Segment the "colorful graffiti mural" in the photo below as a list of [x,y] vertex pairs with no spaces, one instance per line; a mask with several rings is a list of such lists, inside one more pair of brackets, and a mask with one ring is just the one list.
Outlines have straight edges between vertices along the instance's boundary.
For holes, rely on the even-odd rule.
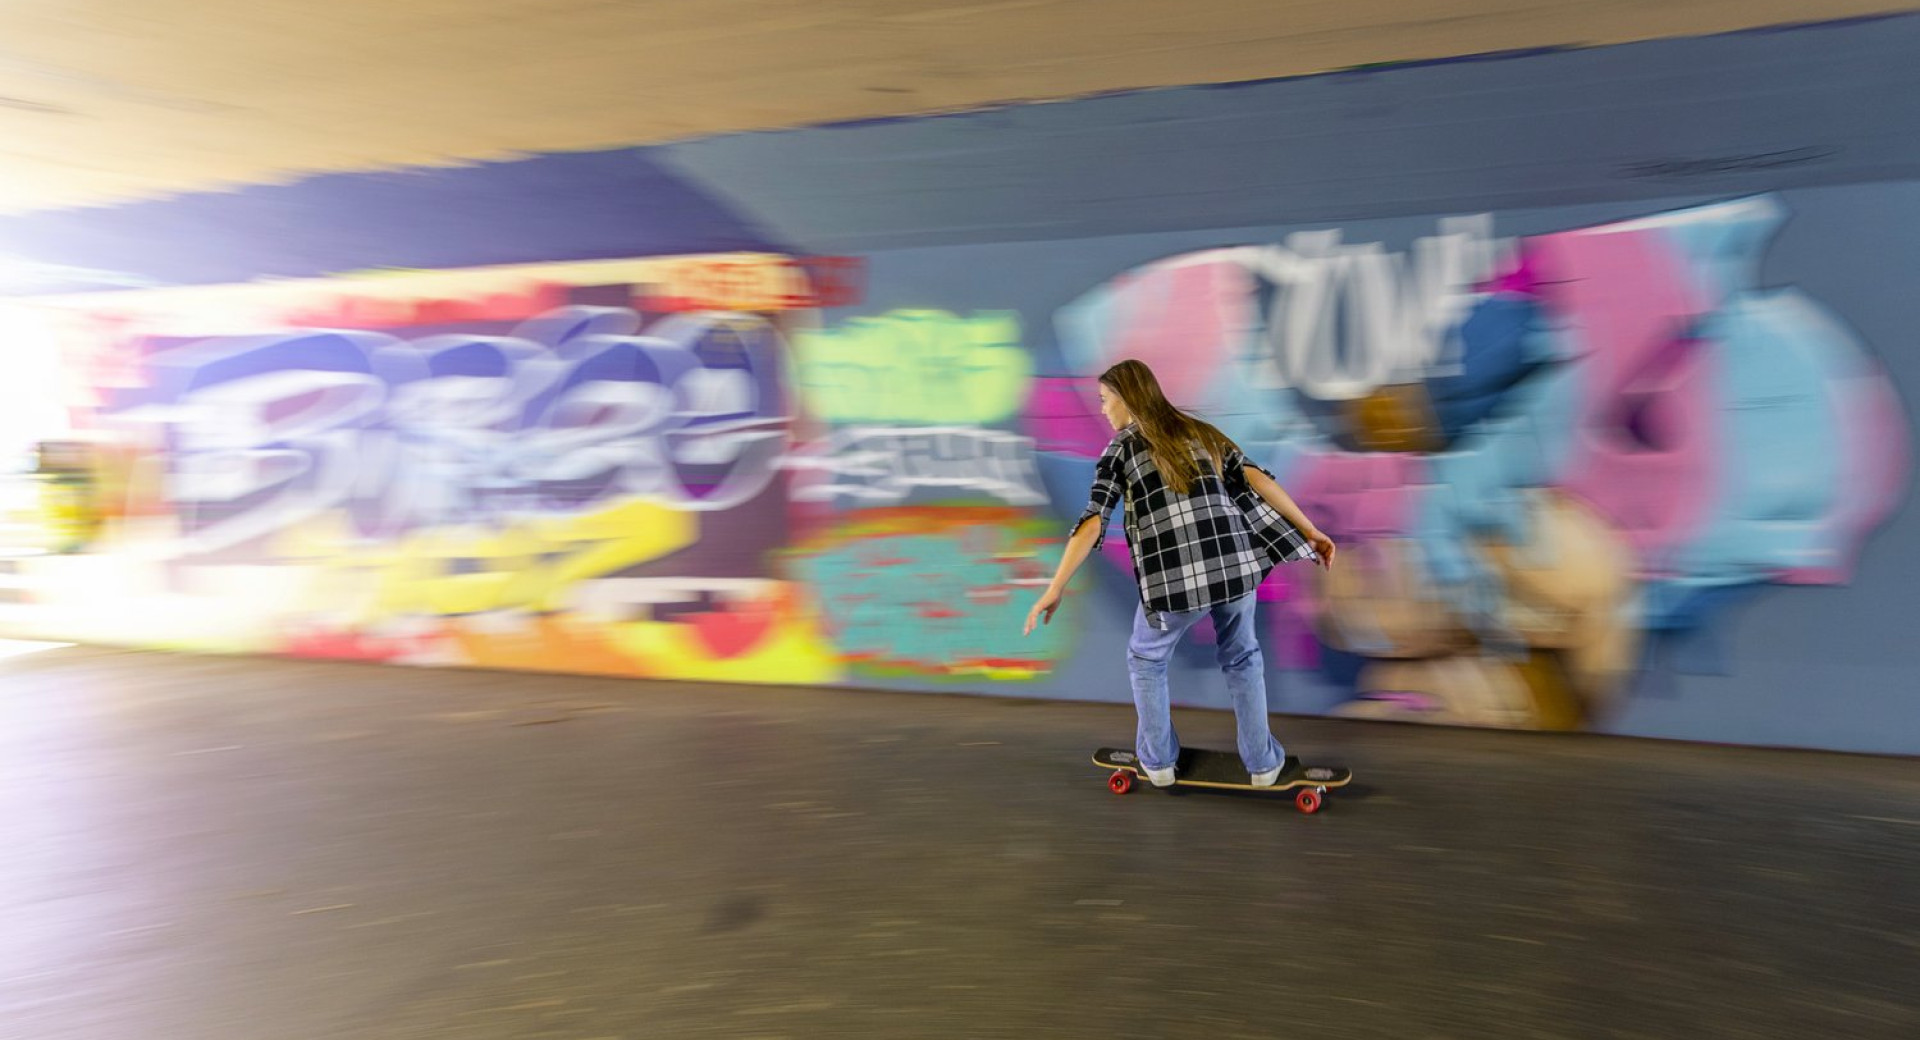
[[1064,629],[1044,631],[1038,640],[1016,641],[1006,637],[1021,624],[1032,592],[1045,586],[1049,573],[1043,556],[1057,539],[1057,527],[1022,511],[999,507],[944,504],[917,508],[859,510],[793,551],[792,574],[810,591],[824,616],[823,629],[848,661],[867,674],[1020,679],[1045,674],[1049,662],[1062,654]]
[[[1304,591],[1326,668],[1354,691],[1346,714],[1502,726],[1573,728],[1603,715],[1635,666],[1646,634],[1704,624],[1733,591],[1763,583],[1836,583],[1846,579],[1861,542],[1899,500],[1908,468],[1906,423],[1887,376],[1843,323],[1793,287],[1757,287],[1758,258],[1785,214],[1777,198],[1757,197],[1509,242],[1492,239],[1489,220],[1451,221],[1403,254],[1342,242],[1338,231],[1292,235],[1281,245],[1199,251],[1125,273],[1068,305],[1057,316],[1061,350],[1070,370],[1089,374],[1126,355],[1158,364],[1176,401],[1210,415],[1280,477],[1309,515],[1347,547],[1346,565]],[[1083,379],[1050,388],[1050,408],[1033,420],[1049,489],[1074,487],[1103,438],[1091,426]],[[1064,517],[1079,505],[1055,492]]]
[[1055,532],[1035,511],[1046,504],[1029,436],[998,427],[1016,418],[1030,391],[1033,362],[1016,315],[1002,312],[960,316],[939,310],[897,310],[876,316],[856,316],[833,328],[796,332],[794,379],[807,412],[831,429],[790,458],[793,499],[835,510],[787,555],[789,573],[810,591],[832,642],[859,675],[1000,681],[1041,678],[1063,651],[1059,632],[1025,645],[1007,638],[1025,611],[1018,594],[1043,579],[1041,554]]
[[[750,255],[415,274],[46,299],[0,316],[63,358],[62,403],[103,462],[98,526],[82,551],[19,563],[24,598],[0,622],[44,635],[154,646],[734,681],[904,683],[1041,692],[1071,653],[1118,642],[1110,614],[1086,609],[1024,641],[1015,637],[1032,589],[1043,584],[1110,432],[1096,414],[1091,376],[1122,356],[1153,363],[1174,399],[1220,423],[1343,545],[1338,569],[1278,569],[1261,591],[1271,666],[1315,673],[1346,715],[1511,727],[1576,728],[1605,721],[1662,637],[1712,625],[1728,604],[1762,586],[1845,582],[1865,537],[1885,521],[1906,485],[1908,430],[1890,381],[1855,333],[1801,290],[1757,284],[1759,260],[1786,212],[1764,195],[1557,233],[1498,239],[1492,217],[1449,219],[1401,252],[1330,230],[1166,257],[1087,288],[1052,314],[1057,357],[1014,312],[891,308],[821,323],[822,306],[851,306],[865,265]],[[1117,574],[1129,567],[1117,515],[1102,557]]]
[[[42,567],[32,592],[41,623],[103,641],[194,648],[699,678],[832,680],[841,670],[796,593],[769,570],[768,553],[787,538],[782,461],[791,439],[782,308],[819,302],[791,285],[798,267],[782,257],[743,256],[429,273],[40,301],[40,321],[80,371],[74,424],[131,450],[130,479],[90,554]],[[701,309],[694,304],[744,301],[762,309]]]
[[1032,510],[1043,504],[1029,438],[988,425],[1017,413],[1032,365],[1011,316],[904,312],[795,332],[793,312],[850,300],[857,264],[747,255],[467,272],[385,272],[349,279],[40,301],[34,320],[75,372],[73,423],[123,449],[132,475],[86,557],[35,566],[37,623],[76,637],[174,647],[686,678],[813,683],[838,680],[850,665],[869,672],[1018,679],[1045,675],[1057,646],[997,652],[989,628],[1038,564]]

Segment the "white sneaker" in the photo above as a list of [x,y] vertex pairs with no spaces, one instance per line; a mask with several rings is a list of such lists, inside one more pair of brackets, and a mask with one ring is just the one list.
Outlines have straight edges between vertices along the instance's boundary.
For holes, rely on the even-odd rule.
[[1175,781],[1175,768],[1170,766],[1158,769],[1146,768],[1145,772],[1149,781],[1153,786],[1162,788],[1172,786]]
[[1255,787],[1268,787],[1273,786],[1284,767],[1284,762],[1270,770],[1251,775],[1251,784]]

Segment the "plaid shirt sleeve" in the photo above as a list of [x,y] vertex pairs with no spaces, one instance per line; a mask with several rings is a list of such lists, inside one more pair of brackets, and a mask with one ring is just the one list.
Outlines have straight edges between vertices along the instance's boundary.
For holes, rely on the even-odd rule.
[[1230,450],[1224,461],[1226,471],[1223,475],[1231,497],[1244,515],[1255,542],[1275,565],[1310,558],[1316,555],[1304,536],[1283,516],[1262,498],[1246,478],[1244,469],[1252,468],[1277,481],[1268,469],[1251,463],[1237,447]]
[[1076,533],[1089,518],[1097,518],[1098,525],[1096,539],[1093,547],[1096,551],[1103,543],[1112,510],[1121,502],[1124,491],[1122,468],[1122,438],[1114,437],[1096,463],[1095,478],[1090,490],[1088,504],[1074,524],[1069,536]]

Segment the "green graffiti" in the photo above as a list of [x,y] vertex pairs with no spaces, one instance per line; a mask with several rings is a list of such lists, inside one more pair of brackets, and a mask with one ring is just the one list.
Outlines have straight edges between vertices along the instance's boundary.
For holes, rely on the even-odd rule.
[[1018,316],[1010,312],[984,312],[965,318],[941,310],[896,310],[881,316],[858,316],[833,329],[799,332],[794,339],[795,380],[808,412],[830,422],[925,425],[998,423],[1012,417],[1025,401],[1032,374],[1032,360],[1022,345]]

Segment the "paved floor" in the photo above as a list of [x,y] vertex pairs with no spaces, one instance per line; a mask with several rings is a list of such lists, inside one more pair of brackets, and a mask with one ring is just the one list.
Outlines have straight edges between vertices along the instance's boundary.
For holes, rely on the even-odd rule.
[[[1277,720],[1293,750],[1354,765],[1360,780],[1312,818],[1269,796],[1109,794],[1087,753],[1131,733],[1131,707],[393,669],[358,665],[195,658],[70,649],[0,663],[0,1036],[36,1040],[302,1040],[306,1038],[1317,1037],[1915,1037],[1920,1025],[1920,769],[1909,761],[1307,720]],[[1180,718],[1189,745],[1231,746],[1229,717],[1199,712]]]

